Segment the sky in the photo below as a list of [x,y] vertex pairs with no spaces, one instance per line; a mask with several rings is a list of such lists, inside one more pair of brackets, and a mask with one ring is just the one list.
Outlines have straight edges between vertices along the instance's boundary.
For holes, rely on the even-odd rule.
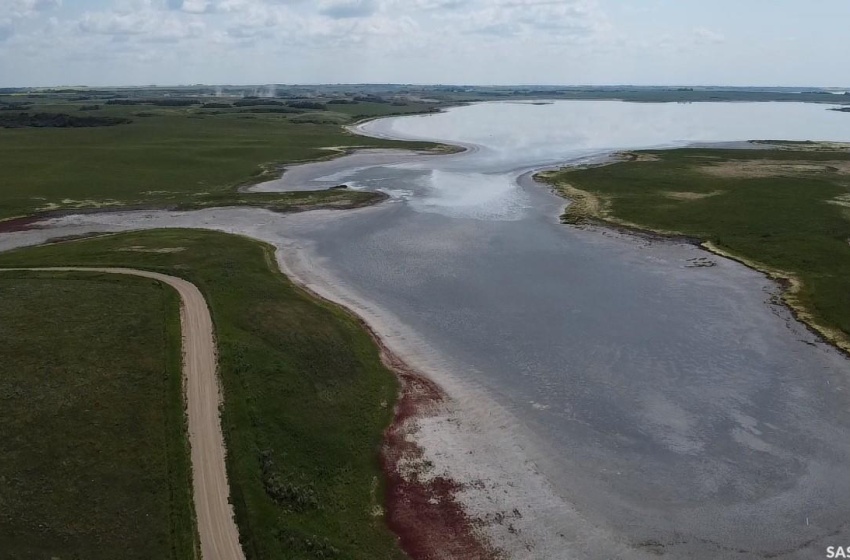
[[424,84],[542,84],[565,85],[606,84],[661,85],[850,86],[850,0],[247,0],[0,0],[0,87],[82,85],[87,86],[213,84],[399,83]]

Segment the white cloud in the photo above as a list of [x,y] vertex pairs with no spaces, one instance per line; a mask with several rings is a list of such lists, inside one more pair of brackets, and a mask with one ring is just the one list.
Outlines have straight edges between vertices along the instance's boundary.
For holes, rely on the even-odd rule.
[[127,40],[134,36],[145,42],[173,42],[194,37],[198,37],[203,33],[205,25],[200,21],[169,12],[163,12],[149,6],[145,8],[124,12],[94,12],[84,14],[77,23],[76,28],[81,35],[102,35],[116,37],[122,37]]
[[42,13],[62,6],[62,0],[0,0],[0,42],[3,42],[15,35],[21,22],[38,17]]
[[8,39],[13,35],[14,31],[14,27],[10,19],[4,19],[0,21],[0,42],[4,41]]
[[697,43],[702,44],[720,44],[726,42],[726,37],[721,33],[705,28],[695,28],[693,31],[693,35]]
[[199,14],[208,12],[212,10],[213,6],[212,2],[208,0],[184,0],[182,3],[181,9],[186,12]]
[[325,0],[321,5],[320,13],[332,18],[363,18],[373,15],[378,9],[378,2],[374,0]]
[[38,13],[59,7],[63,2],[60,0],[0,0],[0,12],[9,17],[30,17]]

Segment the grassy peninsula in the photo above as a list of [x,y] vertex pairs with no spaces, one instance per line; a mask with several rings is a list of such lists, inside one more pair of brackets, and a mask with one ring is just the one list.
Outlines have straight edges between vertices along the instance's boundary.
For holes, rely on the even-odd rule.
[[[379,454],[383,431],[390,422],[397,391],[396,378],[381,363],[375,344],[356,319],[338,308],[311,299],[279,273],[270,247],[242,237],[198,230],[168,230],[124,234],[13,251],[0,255],[0,267],[75,266],[119,266],[158,271],[187,279],[199,287],[209,303],[216,330],[224,397],[222,419],[231,492],[244,549],[249,559],[330,558],[372,560],[404,558],[382,515],[383,493]],[[43,279],[26,273],[4,272],[0,280],[15,274],[14,289],[32,293],[34,300],[54,287],[63,295],[73,289],[74,297],[52,297],[26,309],[13,297],[0,297],[0,317],[15,319],[15,324],[4,320],[0,328],[16,328],[3,339],[13,339],[12,332],[24,331],[43,342],[40,346],[25,346],[5,357],[4,365],[16,371],[31,361],[46,360],[59,370],[60,352],[96,364],[109,364],[113,360],[132,362],[143,345],[120,359],[107,344],[88,344],[84,341],[125,334],[131,314],[147,317],[163,345],[162,321],[177,315],[174,307],[163,308],[162,299],[117,289],[124,284],[145,284],[138,280],[97,279],[114,285],[112,297],[133,301],[109,306],[98,286],[79,290],[72,284],[80,280],[53,279],[48,287]],[[35,321],[39,313],[58,318],[80,307],[92,306],[91,316],[104,319],[79,333]],[[43,473],[5,462],[18,489],[65,483]],[[106,393],[87,400],[85,393],[78,395],[78,406],[120,410],[128,401],[118,393]],[[106,451],[128,435],[120,432],[91,430],[84,435]],[[89,504],[83,500],[63,504],[70,518],[85,518]],[[34,444],[48,446],[57,438],[45,430],[27,436]],[[67,379],[55,381],[56,391],[70,391],[76,384]],[[12,413],[5,407],[0,410],[0,424],[7,424]],[[89,462],[101,461],[103,455],[81,450]],[[172,385],[163,400],[180,396]],[[80,467],[67,476],[85,477],[86,471]],[[129,397],[143,402],[147,396],[140,391]],[[103,480],[103,493],[110,492],[111,479]],[[45,382],[33,379],[33,392]],[[10,434],[24,434],[20,425]],[[145,557],[167,558],[157,553]],[[176,335],[167,340],[179,344]]]
[[714,252],[735,258],[788,284],[783,298],[801,319],[844,350],[850,352],[850,148],[832,144],[782,142],[767,144],[758,150],[702,149],[683,149],[626,153],[614,164],[562,170],[541,175],[571,201],[562,219],[570,224],[599,224],[694,238]]

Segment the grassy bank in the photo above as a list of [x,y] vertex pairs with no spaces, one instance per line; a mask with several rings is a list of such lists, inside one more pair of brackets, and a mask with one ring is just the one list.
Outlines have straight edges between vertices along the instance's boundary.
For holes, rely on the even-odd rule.
[[[382,366],[374,343],[353,318],[338,309],[309,299],[276,270],[270,248],[242,237],[192,230],[170,230],[127,234],[17,251],[0,255],[0,266],[126,266],[159,271],[188,279],[202,290],[211,308],[218,341],[224,396],[223,427],[228,448],[228,466],[233,500],[246,554],[252,559],[329,558],[362,559],[394,559],[403,557],[380,512],[383,501],[378,455],[383,431],[390,421],[397,388],[395,377]],[[172,252],[150,252],[170,248]]]
[[575,224],[598,222],[649,230],[666,234],[679,234],[702,240],[707,248],[734,257],[789,283],[784,299],[800,317],[846,351],[850,348],[850,166],[850,151],[832,146],[820,149],[810,144],[785,144],[780,149],[756,150],[685,149],[641,152],[629,155],[624,161],[610,165],[543,174],[562,194],[577,201],[566,209],[564,221]]
[[182,399],[178,301],[176,294],[153,281],[107,275],[2,272],[0,276],[0,471],[0,557],[11,559],[50,558],[113,559],[185,559],[194,557],[195,535]]
[[191,200],[175,201],[165,206],[181,210],[191,210],[211,207],[234,206],[243,206],[260,207],[279,212],[293,212],[310,209],[330,208],[347,209],[365,206],[388,198],[381,193],[361,191],[354,191],[335,189],[328,190],[279,193],[253,193],[247,194],[231,192],[193,197]]
[[[128,119],[131,123],[114,126],[50,128],[0,128],[0,219],[47,211],[121,206],[160,207],[178,204],[195,204],[207,198],[234,194],[235,187],[274,176],[280,164],[316,159],[339,153],[322,149],[329,146],[400,147],[410,149],[435,147],[427,143],[404,143],[354,136],[339,126],[353,121],[355,115],[328,111],[314,113],[253,113],[248,111],[280,108],[242,107],[214,110],[204,109],[200,106],[172,107],[97,104],[97,109],[80,112],[90,101],[71,102],[64,96],[48,97],[36,99],[27,110],[34,114],[43,112],[108,119]],[[396,112],[429,110],[430,106],[414,105],[403,107],[362,103],[339,106],[361,118],[386,114],[391,107]],[[354,193],[336,193],[336,197],[357,197]],[[245,193],[240,200],[256,197]]]

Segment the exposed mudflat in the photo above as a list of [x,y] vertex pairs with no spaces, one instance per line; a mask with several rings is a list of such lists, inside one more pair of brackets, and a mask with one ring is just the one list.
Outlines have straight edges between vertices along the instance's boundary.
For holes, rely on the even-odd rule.
[[419,421],[413,437],[431,474],[456,481],[458,498],[480,523],[480,532],[509,558],[720,558],[820,558],[827,546],[850,542],[850,406],[850,361],[815,337],[772,301],[778,288],[756,272],[687,244],[655,241],[598,230],[578,230],[557,223],[564,202],[530,180],[526,170],[606,154],[609,150],[757,138],[849,140],[850,131],[822,107],[793,104],[723,104],[663,105],[570,101],[548,105],[488,104],[454,109],[445,114],[378,121],[365,126],[367,133],[478,144],[477,150],[449,156],[359,155],[300,168],[293,180],[302,185],[330,182],[386,192],[393,199],[379,206],[343,212],[321,211],[286,216],[249,208],[175,212],[142,212],[73,216],[51,220],[49,228],[0,235],[0,250],[61,235],[155,227],[203,227],[248,235],[276,245],[283,270],[315,291],[358,312],[407,364],[436,381],[450,398]]

